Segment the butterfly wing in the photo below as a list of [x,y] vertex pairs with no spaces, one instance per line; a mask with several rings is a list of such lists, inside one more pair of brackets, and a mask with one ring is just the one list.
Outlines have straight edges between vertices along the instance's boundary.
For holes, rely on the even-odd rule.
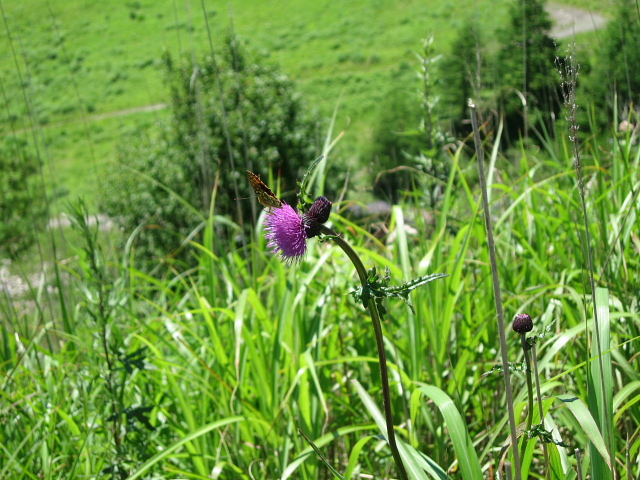
[[259,176],[247,170],[246,175],[256,195],[258,200],[263,206],[268,207],[279,208],[283,206],[283,201],[277,197],[269,187],[265,183],[261,181]]

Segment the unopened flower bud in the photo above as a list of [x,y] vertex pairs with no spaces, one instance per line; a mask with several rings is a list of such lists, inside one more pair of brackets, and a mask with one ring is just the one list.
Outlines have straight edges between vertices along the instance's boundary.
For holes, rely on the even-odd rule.
[[516,314],[513,320],[512,327],[515,332],[519,333],[523,333],[530,332],[533,328],[533,322],[529,314]]
[[328,219],[330,215],[332,204],[327,198],[320,196],[315,201],[307,213],[303,215],[307,238],[311,238],[320,234],[320,230],[319,226],[325,223]]

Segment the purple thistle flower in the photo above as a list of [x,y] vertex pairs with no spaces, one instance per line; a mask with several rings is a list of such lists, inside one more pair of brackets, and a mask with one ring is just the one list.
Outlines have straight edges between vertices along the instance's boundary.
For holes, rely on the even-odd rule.
[[286,262],[298,262],[306,252],[307,248],[306,241],[307,237],[303,218],[289,205],[285,203],[281,208],[269,208],[265,221],[266,238],[268,242],[267,246],[274,255],[279,252],[279,257]]
[[332,204],[324,197],[319,197],[314,203],[307,214],[301,215],[285,202],[280,208],[269,208],[265,221],[265,237],[268,241],[267,247],[271,249],[271,254],[277,254],[279,258],[287,263],[294,263],[301,260],[307,249],[306,240],[320,234],[319,226],[328,219]]

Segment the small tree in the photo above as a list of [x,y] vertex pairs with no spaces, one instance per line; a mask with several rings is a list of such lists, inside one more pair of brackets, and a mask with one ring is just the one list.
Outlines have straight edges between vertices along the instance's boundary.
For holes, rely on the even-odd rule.
[[37,158],[28,152],[26,143],[13,139],[7,139],[0,146],[0,254],[13,256],[18,254],[33,243],[36,239],[38,228],[44,221],[46,213],[45,194],[36,175],[39,167]]
[[[220,55],[206,57],[201,61],[176,64],[170,56],[165,57],[167,76],[171,91],[173,115],[170,124],[164,127],[157,139],[142,136],[126,140],[121,148],[120,162],[130,168],[119,170],[109,183],[111,187],[102,205],[107,213],[120,219],[125,230],[131,231],[144,222],[162,227],[148,229],[137,243],[149,253],[165,253],[180,245],[180,238],[189,235],[201,221],[201,215],[207,214],[215,187],[215,212],[238,220],[249,218],[252,202],[239,200],[248,195],[244,171],[251,170],[266,177],[271,170],[280,180],[285,199],[293,197],[297,179],[310,158],[317,156],[319,125],[294,90],[294,84],[274,66],[252,61],[238,45],[236,37],[231,37]],[[182,200],[168,193],[167,189],[180,194]],[[132,170],[143,172],[149,179],[136,175]]]
[[458,31],[457,37],[452,44],[450,51],[441,61],[439,74],[441,87],[443,92],[442,99],[442,107],[448,112],[448,116],[452,122],[454,132],[470,131],[470,126],[466,128],[462,127],[463,123],[468,123],[469,115],[468,100],[472,97],[477,104],[483,89],[483,46],[480,34],[480,27],[475,19],[468,19]]
[[553,39],[547,36],[552,25],[549,15],[544,9],[545,0],[522,0],[512,4],[510,11],[510,26],[499,34],[500,48],[497,58],[495,84],[498,94],[499,109],[504,111],[507,140],[516,138],[520,133],[527,138],[530,123],[534,117],[531,113],[536,110],[545,123],[550,125],[552,114],[558,115],[560,109],[559,92],[559,79],[555,67],[556,49]]
[[368,155],[375,166],[371,183],[374,184],[374,194],[378,197],[394,203],[399,200],[401,191],[411,188],[411,174],[397,167],[413,164],[412,156],[416,154],[425,141],[417,135],[406,135],[405,132],[415,128],[420,121],[421,114],[420,105],[416,96],[406,88],[399,87],[394,83],[385,96],[385,102],[381,107],[377,125],[372,136],[372,141]]

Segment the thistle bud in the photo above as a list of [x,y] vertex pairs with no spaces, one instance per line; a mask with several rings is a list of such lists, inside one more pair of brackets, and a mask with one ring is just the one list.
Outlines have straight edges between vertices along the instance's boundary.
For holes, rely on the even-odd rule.
[[512,327],[515,332],[519,333],[523,333],[530,332],[533,328],[533,323],[530,315],[526,314],[516,314],[513,320]]
[[311,238],[318,235],[320,232],[319,226],[327,221],[330,215],[332,204],[327,198],[320,196],[315,201],[307,213],[303,215],[307,238]]

